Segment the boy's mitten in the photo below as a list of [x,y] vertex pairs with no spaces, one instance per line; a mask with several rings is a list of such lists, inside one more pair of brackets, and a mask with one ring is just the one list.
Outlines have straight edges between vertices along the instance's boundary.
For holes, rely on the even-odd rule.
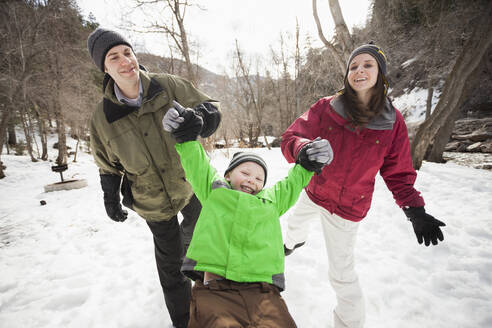
[[314,172],[320,174],[322,169],[324,165],[329,165],[333,159],[333,151],[330,144],[328,140],[318,137],[313,141],[308,143],[302,147],[297,156],[297,163],[304,167],[306,170]]
[[426,213],[424,207],[408,207],[403,209],[409,221],[411,221],[419,244],[422,244],[425,240],[425,245],[429,246],[432,241],[433,246],[438,244],[438,239],[443,242],[444,238],[440,227],[446,225],[441,221],[436,219],[432,216]]
[[219,110],[213,104],[208,102],[204,102],[194,108],[196,114],[202,117],[203,121],[203,126],[200,135],[203,138],[207,138],[215,132],[219,125],[221,121],[221,114]]
[[162,122],[164,130],[171,133],[172,132],[179,127],[179,126],[184,120],[184,119],[180,114],[177,109],[171,107],[166,113],[163,118]]
[[128,215],[127,211],[122,209],[120,202],[120,195],[119,197],[120,189],[121,177],[117,175],[107,174],[101,174],[100,177],[101,186],[104,194],[104,203],[107,215],[113,220],[117,222],[122,222],[126,220]]

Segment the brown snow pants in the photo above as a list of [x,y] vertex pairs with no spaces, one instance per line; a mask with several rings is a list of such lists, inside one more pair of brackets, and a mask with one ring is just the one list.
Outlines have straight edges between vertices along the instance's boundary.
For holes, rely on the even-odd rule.
[[297,326],[289,313],[286,305],[277,287],[266,283],[239,283],[228,280],[212,280],[206,286],[200,281],[196,281],[192,291],[192,297],[190,309],[190,320],[187,328],[260,328],[296,328]]

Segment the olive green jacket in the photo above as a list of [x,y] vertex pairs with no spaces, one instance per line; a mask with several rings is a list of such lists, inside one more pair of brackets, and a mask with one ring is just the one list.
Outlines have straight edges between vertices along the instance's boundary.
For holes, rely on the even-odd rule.
[[218,108],[218,104],[208,96],[198,90],[189,82],[179,77],[167,74],[154,74],[139,70],[144,93],[141,108],[133,107],[120,103],[114,94],[114,82],[111,78],[104,89],[104,97],[93,114],[90,127],[91,151],[101,174],[125,175],[129,182],[133,198],[131,208],[146,220],[153,221],[168,220],[179,212],[187,203],[193,192],[191,186],[185,179],[185,174],[174,146],[175,141],[171,134],[163,130],[162,123],[163,116],[172,105],[172,101],[176,100],[185,107],[194,107],[205,102],[215,102],[214,106]]

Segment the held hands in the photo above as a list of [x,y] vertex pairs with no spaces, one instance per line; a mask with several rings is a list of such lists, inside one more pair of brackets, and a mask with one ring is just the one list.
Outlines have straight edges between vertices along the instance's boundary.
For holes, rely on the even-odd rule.
[[106,211],[108,217],[117,222],[122,222],[126,220],[128,215],[127,211],[122,209],[120,202],[120,198],[119,194],[120,190],[121,177],[117,175],[105,174],[100,176],[100,180],[102,189],[104,193],[104,203]]
[[194,140],[196,140],[202,129],[203,125],[203,118],[197,115],[193,109],[183,107],[177,102],[173,100],[173,105],[164,116],[162,122],[164,130],[171,133],[178,143]]
[[333,159],[333,151],[330,144],[328,140],[317,137],[316,139],[308,143],[302,147],[297,156],[297,163],[304,167],[306,170],[314,172],[320,174],[322,169],[324,165],[329,165]]
[[438,240],[443,241],[444,239],[443,234],[440,228],[446,225],[443,222],[426,213],[424,207],[409,207],[403,209],[407,217],[412,223],[414,231],[418,241],[421,245],[425,240],[425,245],[429,246],[432,241],[433,246],[438,244]]

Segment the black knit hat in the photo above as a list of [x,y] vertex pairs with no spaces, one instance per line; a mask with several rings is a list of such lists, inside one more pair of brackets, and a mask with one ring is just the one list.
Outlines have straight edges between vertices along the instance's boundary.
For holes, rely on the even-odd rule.
[[350,64],[354,57],[360,54],[365,53],[369,54],[375,59],[378,64],[379,70],[382,75],[382,79],[386,87],[385,93],[389,87],[389,84],[386,77],[387,71],[386,56],[380,47],[376,45],[371,41],[367,44],[365,44],[355,49],[351,54],[347,62],[347,68],[345,76],[345,80],[347,78]]
[[238,152],[234,154],[232,159],[224,174],[224,176],[236,167],[245,162],[253,162],[259,165],[263,168],[265,175],[264,181],[264,185],[266,184],[267,176],[267,166],[264,160],[259,156],[253,153],[245,152]]
[[374,57],[378,64],[380,70],[381,70],[382,74],[386,76],[387,71],[386,68],[386,57],[384,53],[379,46],[376,45],[372,43],[368,43],[370,44],[365,44],[355,49],[351,54],[347,63],[347,69],[354,57],[360,54],[365,53],[366,53]]
[[117,32],[109,30],[102,28],[98,28],[89,35],[88,40],[88,50],[94,62],[99,69],[104,73],[104,63],[105,57],[108,51],[113,47],[122,44],[126,45],[133,49],[131,45],[127,39],[123,36]]

